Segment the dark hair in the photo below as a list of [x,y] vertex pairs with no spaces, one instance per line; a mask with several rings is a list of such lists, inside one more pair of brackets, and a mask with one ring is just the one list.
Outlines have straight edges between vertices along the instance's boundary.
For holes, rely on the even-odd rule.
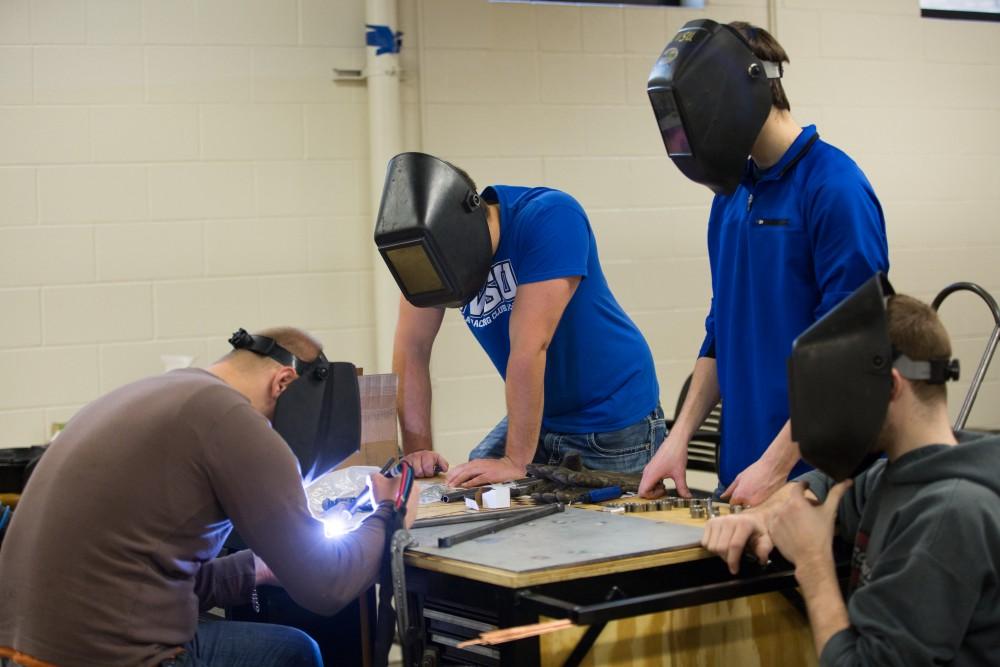
[[[936,313],[930,306],[910,296],[898,294],[890,297],[887,304],[888,334],[891,342],[897,350],[912,359],[921,361],[951,359],[952,349],[948,334]],[[944,384],[930,384],[926,381],[910,380],[917,398],[926,403],[946,401],[947,392]]]
[[[755,56],[761,60],[778,63],[790,63],[789,57],[778,41],[767,30],[755,26],[749,23],[735,20],[727,25],[736,30],[747,42]],[[790,111],[790,104],[784,90],[780,79],[770,79],[772,98],[772,105],[777,108]]]

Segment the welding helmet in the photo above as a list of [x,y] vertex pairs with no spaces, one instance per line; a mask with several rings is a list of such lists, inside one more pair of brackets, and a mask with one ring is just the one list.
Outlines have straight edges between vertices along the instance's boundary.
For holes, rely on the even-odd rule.
[[939,384],[959,376],[958,360],[913,360],[895,349],[889,338],[887,304],[894,291],[885,275],[879,272],[795,339],[788,365],[790,413],[792,439],[797,442],[804,460],[838,481],[856,475],[878,456],[875,446],[886,417],[892,388],[892,369],[896,368],[904,378]]
[[718,194],[731,194],[738,185],[752,147],[769,114],[772,103],[770,79],[782,77],[782,64],[759,60],[738,30],[708,19],[700,19],[687,22],[667,45],[654,65],[647,82],[647,91],[668,155],[685,176],[708,187]]
[[407,300],[417,307],[436,306],[461,307],[479,292],[487,278],[491,265],[493,252],[487,220],[486,207],[469,178],[447,162],[427,154],[411,152],[395,156],[389,162],[373,238],[382,257]]
[[360,448],[361,433],[360,396],[356,370],[353,364],[345,362],[329,362],[321,351],[314,361],[306,362],[298,358],[270,337],[249,334],[245,329],[238,329],[229,340],[234,349],[249,351],[272,359],[295,370],[298,376],[277,399],[272,427],[287,443],[299,461],[304,481],[309,482],[331,470]]

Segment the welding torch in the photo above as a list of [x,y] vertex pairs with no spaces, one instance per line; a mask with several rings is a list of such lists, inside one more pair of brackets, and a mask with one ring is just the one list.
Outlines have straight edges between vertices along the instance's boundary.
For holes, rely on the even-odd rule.
[[[415,477],[412,465],[402,459],[390,458],[378,473],[388,478],[402,477],[394,502],[394,508],[398,511],[405,511],[405,507],[412,489]],[[350,515],[355,514],[359,509],[367,505],[374,507],[372,492],[369,487],[365,492],[358,496],[347,511]]]
[[[324,507],[327,511],[321,518],[324,525],[324,532],[327,538],[337,537],[351,531],[358,525],[353,522],[354,514],[365,509],[369,510],[374,508],[374,498],[370,487],[356,497],[346,509],[337,510],[336,502],[328,507],[324,501]],[[382,468],[378,473],[387,478],[402,477],[393,502],[394,510],[400,514],[405,514],[407,503],[414,484],[415,475],[412,466],[404,460],[397,461],[392,457]]]

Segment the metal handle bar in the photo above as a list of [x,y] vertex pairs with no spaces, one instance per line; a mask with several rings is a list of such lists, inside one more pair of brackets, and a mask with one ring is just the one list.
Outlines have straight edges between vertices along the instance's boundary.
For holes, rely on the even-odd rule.
[[980,286],[974,283],[966,282],[958,282],[944,288],[935,298],[932,303],[932,307],[936,312],[946,297],[955,292],[962,291],[968,291],[977,295],[987,304],[995,321],[995,325],[983,355],[975,372],[969,388],[955,421],[954,427],[957,431],[965,427],[968,417],[983,382],[990,363],[1000,340],[1000,308],[993,296]]

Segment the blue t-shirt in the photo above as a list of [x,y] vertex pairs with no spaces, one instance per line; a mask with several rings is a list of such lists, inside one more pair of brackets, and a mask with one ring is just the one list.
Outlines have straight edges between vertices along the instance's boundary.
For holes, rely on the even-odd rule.
[[[730,196],[716,196],[712,205],[708,234],[713,296],[700,356],[715,356],[723,405],[722,444],[719,459],[720,480],[725,486],[762,455],[788,418],[787,363],[794,338],[878,271],[888,271],[888,252],[883,213],[873,189],[859,167],[844,152],[820,140],[814,125],[803,130],[778,163],[765,170],[757,170],[751,160],[739,188]],[[800,461],[792,477],[810,469]]]
[[500,206],[500,238],[488,280],[477,296],[462,308],[462,314],[470,329],[504,379],[510,352],[509,316],[515,304],[517,285],[579,275],[583,277],[569,302],[556,329],[547,352],[544,385],[543,428],[554,432],[582,433],[614,431],[636,423],[651,412],[658,403],[659,390],[651,352],[643,336],[612,295],[600,266],[594,234],[582,206],[568,194],[550,189],[495,185],[483,191],[483,198]]

